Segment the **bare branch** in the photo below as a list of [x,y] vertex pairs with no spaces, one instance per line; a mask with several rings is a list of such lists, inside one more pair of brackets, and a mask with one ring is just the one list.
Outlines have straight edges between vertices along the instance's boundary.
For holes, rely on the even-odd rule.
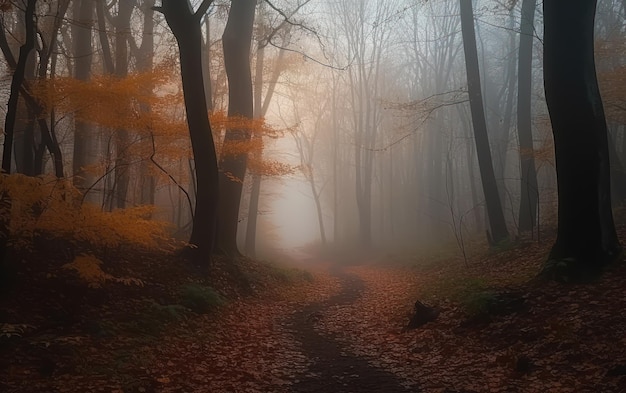
[[196,12],[194,13],[194,17],[196,18],[199,23],[201,19],[205,14],[213,2],[213,0],[203,0],[203,1]]

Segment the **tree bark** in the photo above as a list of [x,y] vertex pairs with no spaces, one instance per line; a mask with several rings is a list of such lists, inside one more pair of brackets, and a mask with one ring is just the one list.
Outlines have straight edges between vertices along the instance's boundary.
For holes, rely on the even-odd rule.
[[486,125],[478,64],[478,59],[475,36],[472,5],[471,0],[460,0],[461,23],[468,84],[468,91],[478,160],[483,190],[491,232],[490,236],[492,241],[496,243],[507,240],[509,236],[504,217],[493,168]]
[[20,94],[20,89],[24,82],[27,62],[30,54],[35,46],[35,27],[34,16],[36,0],[28,0],[25,13],[24,14],[26,31],[24,44],[20,48],[18,60],[13,75],[10,90],[10,94],[7,107],[7,113],[5,119],[5,131],[2,162],[2,172],[6,174],[11,173],[12,153],[15,126],[18,108],[18,102]]
[[202,33],[200,27],[200,15],[194,14],[189,0],[182,2],[178,0],[163,0],[162,6],[157,9],[164,14],[169,26],[178,42],[184,98],[195,165],[197,192],[195,211],[193,219],[193,227],[189,242],[195,247],[197,261],[208,263],[214,248],[219,184],[216,152],[208,116],[205,91],[203,83],[202,56],[201,48],[202,42]]
[[521,19],[518,67],[518,107],[517,112],[518,134],[520,153],[521,185],[520,191],[519,232],[532,231],[536,224],[538,193],[537,177],[534,156],[531,116],[532,70],[532,49],[534,37],[534,29],[533,24],[536,5],[536,0],[523,0],[521,10]]
[[[136,59],[138,71],[143,72],[151,71],[153,67],[154,57],[154,9],[155,0],[146,0],[143,5],[144,20],[143,23],[141,44],[138,48],[131,39],[131,48],[136,49]],[[141,161],[139,170],[140,174],[140,204],[155,204],[156,183],[156,179],[152,171],[152,162],[146,159]],[[144,132],[151,138],[141,138],[146,141],[141,143],[146,145],[151,144],[153,130],[149,128]],[[150,113],[152,109],[149,103],[143,103],[139,106],[141,111],[146,114]],[[154,87],[150,84],[144,87],[147,93],[152,94]]]
[[[93,53],[92,42],[92,27],[94,22],[93,17],[95,5],[94,0],[76,0],[73,7],[73,16],[76,22],[72,27],[72,36],[74,47],[74,76],[77,80],[86,81],[90,79]],[[73,152],[73,183],[79,190],[84,191],[89,188],[91,181],[91,176],[85,171],[85,167],[92,163],[91,157],[93,132],[91,126],[82,119],[79,112],[75,121],[75,128]]]
[[[118,6],[118,14],[115,19],[115,76],[122,79],[127,77],[129,64],[128,59],[128,45],[131,35],[130,20],[135,3],[128,1],[121,1]],[[130,168],[130,161],[127,150],[130,143],[129,133],[127,129],[121,128],[116,130],[116,138],[115,183],[116,187],[115,192],[117,208],[126,208],[126,203],[130,178],[129,174]],[[125,104],[130,106],[130,102]]]
[[[2,163],[2,176],[7,175],[11,173],[11,164],[12,160],[11,153],[13,145],[13,136],[17,113],[20,88],[24,82],[26,65],[30,52],[35,48],[35,22],[34,17],[36,2],[38,0],[28,0],[24,14],[26,31],[24,44],[20,48],[19,57],[13,75],[11,84],[10,93],[5,120],[5,130]],[[10,222],[12,203],[9,194],[3,191],[0,195],[0,274],[3,274],[8,257],[8,240],[11,233],[10,226]]]
[[[234,117],[253,118],[253,98],[250,55],[256,0],[232,0],[231,7],[227,23],[222,37],[225,68],[227,75],[229,90],[229,96],[228,117]],[[220,178],[221,202],[219,212],[219,218],[218,245],[221,251],[228,255],[238,255],[237,234],[240,204],[243,185],[247,167],[247,153],[222,155],[220,162]],[[250,141],[251,135],[250,131],[245,129],[228,129],[225,134],[224,145],[224,150],[229,150],[228,146]]]
[[594,56],[594,24],[596,0],[571,0],[566,5],[556,0],[544,0],[544,80],[545,94],[552,125],[555,149],[558,195],[558,232],[544,272],[557,279],[583,279],[590,274],[599,272],[603,266],[617,258],[621,249],[615,230],[611,207],[610,176],[607,127],[596,75]]

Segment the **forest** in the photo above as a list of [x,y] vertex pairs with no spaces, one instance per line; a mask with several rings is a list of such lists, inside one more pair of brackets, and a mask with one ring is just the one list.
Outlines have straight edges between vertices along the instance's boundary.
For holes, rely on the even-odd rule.
[[122,0],[121,0],[0,0],[0,115],[0,392],[382,392],[472,393],[483,392],[626,392],[626,266],[622,252],[626,225],[626,0]]

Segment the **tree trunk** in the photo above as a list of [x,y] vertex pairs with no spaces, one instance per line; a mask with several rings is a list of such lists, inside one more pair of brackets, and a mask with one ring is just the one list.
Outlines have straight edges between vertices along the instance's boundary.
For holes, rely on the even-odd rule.
[[164,15],[169,26],[178,42],[184,98],[195,165],[197,192],[195,211],[193,219],[193,227],[189,242],[196,247],[196,260],[203,262],[209,262],[213,250],[216,233],[216,221],[219,184],[216,152],[208,116],[205,91],[203,83],[202,56],[201,48],[202,40],[202,35],[200,27],[200,17],[194,13],[189,0],[182,2],[178,0],[163,0],[162,7],[158,8]]
[[[282,62],[285,51],[281,48],[271,77],[269,82],[269,86],[264,98],[262,92],[263,80],[264,46],[259,46],[257,53],[257,62],[255,71],[254,92],[254,118],[260,118],[265,116],[274,93],[277,82],[282,70]],[[260,174],[252,174],[252,184],[248,214],[248,220],[244,248],[246,255],[255,256],[256,240],[256,231],[258,219],[258,212],[262,178]],[[255,137],[262,138],[258,133]]]
[[[154,6],[155,0],[148,0],[143,4],[144,21],[142,29],[142,39],[141,44],[137,49],[136,59],[138,71],[143,72],[151,71],[153,67],[154,57]],[[140,203],[153,205],[155,203],[156,183],[156,178],[152,172],[153,164],[147,160],[143,160],[140,164]],[[145,132],[149,138],[143,138],[142,144],[151,145],[153,129],[147,129]],[[146,114],[150,113],[152,109],[149,103],[143,103],[139,106],[141,111]],[[148,94],[152,94],[153,85],[144,86]]]
[[[252,177],[252,185],[249,204],[244,249],[245,254],[252,257],[255,257],[256,239],[256,232],[258,217],[258,213],[261,185],[261,175],[253,172]],[[253,115],[255,119],[262,117],[261,111],[263,106],[262,97],[263,75],[265,47],[260,42],[257,48],[255,69],[254,88],[253,94],[254,100],[254,111]],[[252,138],[262,138],[260,134],[255,134]],[[257,159],[261,160],[262,151]]]
[[[225,68],[227,74],[229,89],[229,98],[228,117],[234,117],[253,118],[253,97],[250,59],[250,55],[256,0],[232,0],[231,7],[227,23],[222,37]],[[237,240],[237,232],[239,217],[239,212],[242,190],[247,167],[247,153],[222,155],[220,162],[220,198],[218,242],[220,251],[230,255],[238,255]],[[243,129],[228,129],[225,134],[224,145],[224,150],[229,150],[228,145],[236,145],[250,140],[251,134],[249,130]]]
[[611,207],[610,176],[607,127],[601,98],[596,77],[594,55],[594,24],[596,0],[571,0],[566,5],[556,0],[544,0],[544,81],[545,93],[553,130],[555,150],[558,193],[558,232],[544,272],[555,279],[583,279],[590,274],[599,272],[604,265],[616,259],[621,249],[615,230]]
[[[92,43],[92,30],[94,9],[95,4],[93,0],[76,0],[73,7],[73,16],[77,22],[72,27],[72,36],[74,47],[74,76],[77,80],[86,81],[90,79],[93,52]],[[91,176],[84,170],[92,161],[91,157],[93,133],[92,128],[87,122],[81,119],[81,114],[77,113],[75,123],[75,128],[73,152],[73,183],[80,191],[86,191],[91,184]]]
[[[132,1],[121,1],[118,6],[118,14],[115,19],[114,23],[115,27],[115,76],[121,79],[128,77],[128,44],[131,37],[130,20],[134,6]],[[125,208],[126,206],[129,183],[130,161],[127,151],[130,143],[130,139],[128,130],[121,128],[116,130],[116,134],[115,183],[116,187],[115,192],[117,208]],[[130,106],[130,102],[125,104]]]
[[534,156],[531,116],[532,70],[532,49],[534,37],[534,17],[536,5],[536,0],[523,0],[521,10],[521,18],[518,72],[518,104],[517,115],[521,178],[519,220],[519,232],[532,231],[536,224],[538,193],[537,177]]
[[7,106],[7,113],[5,119],[5,131],[2,162],[2,170],[6,175],[11,173],[12,153],[14,134],[18,108],[18,102],[20,94],[20,90],[25,79],[26,68],[29,56],[35,46],[35,27],[34,16],[36,0],[28,0],[24,16],[26,32],[24,44],[20,48],[19,57],[13,75],[10,90],[10,94]]
[[[11,155],[13,140],[14,129],[16,121],[19,94],[20,88],[24,82],[26,63],[30,53],[35,48],[35,22],[34,17],[36,2],[38,0],[28,0],[24,14],[26,31],[24,44],[20,48],[19,57],[13,74],[5,119],[3,155],[2,158],[2,176],[7,175],[11,173],[11,164],[12,160]],[[8,252],[7,247],[10,234],[10,222],[12,203],[8,193],[4,192],[0,194],[0,274],[3,274],[6,266]]]
[[507,240],[509,236],[504,217],[493,168],[486,125],[480,81],[474,26],[473,13],[471,0],[460,0],[460,6],[462,33],[468,84],[468,91],[478,160],[483,190],[491,232],[490,236],[492,241],[496,243]]

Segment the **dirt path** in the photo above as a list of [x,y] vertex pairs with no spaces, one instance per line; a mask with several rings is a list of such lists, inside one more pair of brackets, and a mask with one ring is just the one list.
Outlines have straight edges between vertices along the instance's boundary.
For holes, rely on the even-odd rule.
[[338,294],[323,302],[311,304],[293,315],[288,323],[296,338],[300,342],[305,353],[312,362],[307,372],[291,387],[291,391],[304,393],[315,392],[357,393],[364,392],[406,393],[419,391],[418,387],[404,387],[394,375],[370,365],[367,360],[350,353],[332,334],[323,331],[317,326],[317,322],[324,314],[334,307],[348,306],[354,303],[361,295],[365,287],[363,281],[355,275],[348,274],[338,269],[334,269],[333,274],[340,279],[342,289]]

